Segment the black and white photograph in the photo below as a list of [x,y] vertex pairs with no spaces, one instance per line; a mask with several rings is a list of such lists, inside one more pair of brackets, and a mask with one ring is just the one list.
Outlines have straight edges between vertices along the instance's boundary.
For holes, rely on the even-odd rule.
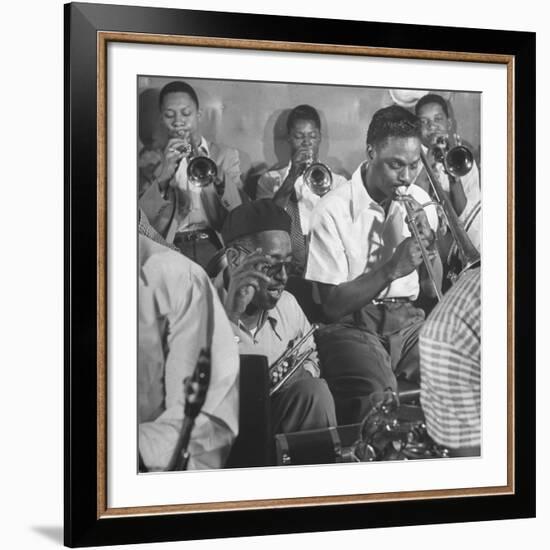
[[73,4],[65,8],[65,317],[65,541],[72,546],[273,535],[433,525],[445,527],[439,540],[450,540],[447,524],[532,517],[535,513],[534,408],[534,198],[532,191],[535,137],[535,33],[399,22],[361,21],[113,5]]
[[137,75],[136,198],[137,220],[137,435],[136,470],[141,474],[167,472],[480,457],[482,440],[481,275],[483,145],[481,129],[482,94],[479,90],[403,89],[349,85],[197,78],[187,75],[141,75]]

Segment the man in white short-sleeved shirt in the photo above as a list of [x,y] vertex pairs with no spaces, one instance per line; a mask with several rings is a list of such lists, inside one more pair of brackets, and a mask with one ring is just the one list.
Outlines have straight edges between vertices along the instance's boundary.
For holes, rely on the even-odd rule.
[[[318,347],[324,375],[335,398],[339,423],[359,422],[370,407],[369,396],[388,387],[396,390],[398,376],[414,382],[418,382],[418,331],[424,318],[424,312],[412,305],[421,292],[431,297],[436,292],[423,264],[419,243],[410,235],[404,203],[393,199],[404,192],[416,210],[430,199],[426,192],[411,184],[420,167],[420,124],[417,117],[402,107],[392,106],[375,112],[367,133],[367,161],[360,165],[352,177],[350,184],[331,191],[318,205],[311,220],[310,241],[306,278],[315,281],[319,288],[324,314],[332,323],[318,335]],[[441,281],[441,262],[435,246],[437,216],[433,206],[420,210],[414,217],[423,243],[429,253],[437,287]]]

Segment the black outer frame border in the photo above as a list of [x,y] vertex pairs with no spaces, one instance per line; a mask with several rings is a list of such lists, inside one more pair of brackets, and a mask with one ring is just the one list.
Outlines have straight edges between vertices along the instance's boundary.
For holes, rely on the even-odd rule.
[[[65,408],[64,519],[65,545],[73,547],[322,531],[535,517],[535,227],[535,33],[321,19],[308,19],[304,26],[304,18],[76,3],[64,5],[65,29],[65,144],[64,252],[65,371],[64,402]],[[333,44],[515,55],[515,251],[515,427],[515,494],[357,504],[97,519],[97,351],[97,256],[97,143],[97,31],[130,32]],[[522,189],[518,182],[529,182]]]

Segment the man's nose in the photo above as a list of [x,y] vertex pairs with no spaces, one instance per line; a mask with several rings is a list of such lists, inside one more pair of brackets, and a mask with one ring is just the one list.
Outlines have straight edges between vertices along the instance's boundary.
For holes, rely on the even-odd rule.
[[412,171],[409,166],[405,166],[401,171],[399,175],[399,181],[404,184],[409,186],[412,180]]
[[287,264],[281,264],[280,269],[275,273],[274,278],[280,282],[285,283],[285,285],[288,279],[288,268]]

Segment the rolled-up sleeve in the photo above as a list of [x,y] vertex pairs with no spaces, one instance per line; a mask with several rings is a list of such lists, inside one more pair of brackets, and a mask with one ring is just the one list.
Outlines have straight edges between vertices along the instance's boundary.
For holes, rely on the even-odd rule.
[[259,178],[256,191],[256,198],[259,199],[272,198],[280,187],[282,182],[280,176],[278,172],[271,171],[264,174]]
[[339,236],[338,230],[333,216],[326,210],[322,208],[316,208],[312,214],[310,232],[310,237],[307,267],[305,278],[316,282],[335,285],[348,281],[349,269],[348,262],[343,243]]

